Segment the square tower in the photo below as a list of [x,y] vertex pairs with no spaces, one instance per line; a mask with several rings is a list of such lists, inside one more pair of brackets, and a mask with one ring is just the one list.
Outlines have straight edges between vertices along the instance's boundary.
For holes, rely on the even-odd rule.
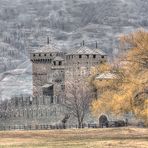
[[33,95],[36,96],[50,96],[51,98],[51,102],[54,102],[55,98],[57,102],[60,102],[61,95],[64,95],[60,92],[63,92],[64,87],[65,75],[65,53],[64,53],[56,48],[55,46],[49,44],[47,45],[38,51],[34,52],[33,51],[30,55],[30,57],[32,64],[32,69],[33,87]]

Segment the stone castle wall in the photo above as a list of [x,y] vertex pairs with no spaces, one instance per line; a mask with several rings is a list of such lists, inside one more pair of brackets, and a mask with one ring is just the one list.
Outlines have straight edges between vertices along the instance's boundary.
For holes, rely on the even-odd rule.
[[52,102],[50,97],[44,97],[46,96],[41,97],[21,96],[17,97],[15,97],[10,100],[5,101],[2,103],[0,105],[1,110],[0,111],[0,125],[5,125],[9,126],[14,125],[23,125],[42,124],[51,124],[59,122],[64,118],[65,112],[63,105],[56,100],[53,101],[55,102]]

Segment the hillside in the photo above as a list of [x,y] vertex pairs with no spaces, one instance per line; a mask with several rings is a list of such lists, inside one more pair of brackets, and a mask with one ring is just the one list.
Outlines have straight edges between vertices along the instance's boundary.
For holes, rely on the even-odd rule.
[[[36,50],[40,47],[46,44],[46,40],[47,36],[63,50],[69,50],[76,46],[79,46],[82,40],[85,40],[87,45],[94,48],[96,40],[98,43],[98,47],[102,49],[108,53],[111,58],[117,55],[121,51],[118,47],[118,36],[123,33],[127,33],[132,31],[140,27],[147,29],[148,27],[148,1],[146,0],[85,0],[15,0],[1,0],[0,3],[0,95],[3,99],[7,98],[16,93],[17,89],[17,94],[22,93],[31,93],[31,64],[29,61],[29,51]],[[15,74],[14,70],[20,73]],[[19,71],[23,68],[23,73]]]

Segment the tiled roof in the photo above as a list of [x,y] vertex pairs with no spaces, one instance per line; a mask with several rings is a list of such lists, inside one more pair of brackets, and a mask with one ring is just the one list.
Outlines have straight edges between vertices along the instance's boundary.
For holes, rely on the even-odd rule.
[[105,72],[103,73],[102,73],[98,75],[97,75],[95,79],[97,80],[102,79],[116,79],[118,77],[114,74],[109,72]]
[[46,88],[53,86],[53,84],[51,83],[49,84],[45,84],[45,85],[41,87]]
[[99,49],[92,49],[100,55],[108,55],[106,53]]
[[56,52],[63,52],[57,48],[54,44],[49,44],[45,46],[40,48],[40,49],[34,52],[39,53],[43,53],[41,52],[45,53],[44,52],[46,53],[51,52],[51,53]]
[[78,55],[86,54],[84,55],[88,54],[87,55],[93,54],[106,55],[104,52],[99,49],[92,49],[88,47],[84,46],[82,46],[78,49],[72,49],[74,50],[66,55],[71,55],[80,54]]
[[58,56],[54,58],[54,61],[61,61],[65,60],[61,57]]

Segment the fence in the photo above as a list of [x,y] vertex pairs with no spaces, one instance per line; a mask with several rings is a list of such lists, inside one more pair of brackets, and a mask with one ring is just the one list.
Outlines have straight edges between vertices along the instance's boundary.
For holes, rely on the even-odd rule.
[[[0,126],[0,130],[2,131],[7,130],[47,130],[58,129],[62,129],[75,128],[79,128],[79,126],[77,125],[66,125],[62,124],[52,125],[44,124],[46,125],[22,125],[6,126]],[[99,124],[83,124],[81,128],[100,128]]]

